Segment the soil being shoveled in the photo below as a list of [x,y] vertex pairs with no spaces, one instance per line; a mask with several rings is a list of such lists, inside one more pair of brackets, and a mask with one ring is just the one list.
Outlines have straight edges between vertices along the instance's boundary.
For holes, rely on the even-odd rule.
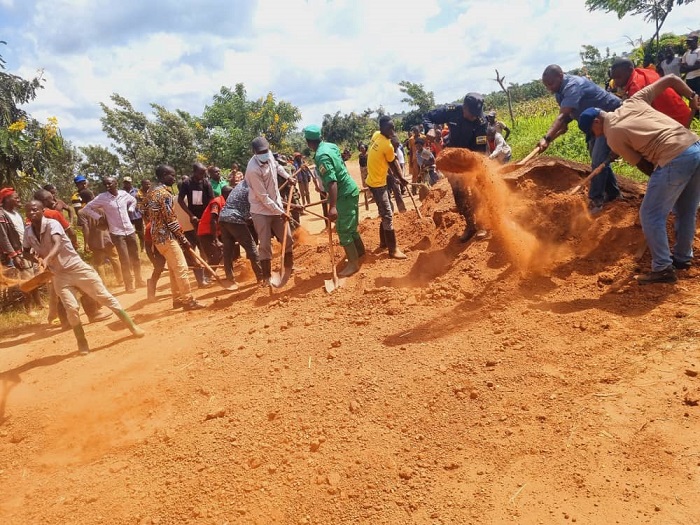
[[147,303],[144,291],[118,297],[148,334],[136,341],[113,320],[85,325],[92,354],[79,358],[72,334],[38,326],[0,334],[0,522],[4,524],[47,523],[96,524],[322,524],[659,523],[699,523],[700,434],[698,428],[700,389],[698,270],[683,272],[677,285],[636,286],[631,276],[650,267],[637,217],[644,187],[622,181],[627,200],[612,203],[596,218],[587,215],[585,194],[566,195],[588,171],[584,166],[542,158],[502,179],[497,168],[464,151],[447,150],[437,164],[448,177],[465,181],[479,203],[478,221],[492,233],[488,241],[458,243],[465,222],[455,211],[448,180],[441,180],[421,202],[422,222],[413,210],[394,217],[398,242],[409,258],[399,262],[377,252],[379,223],[374,215],[360,222],[368,252],[359,273],[330,295],[322,287],[331,274],[326,235],[310,227],[296,235],[294,275],[286,287],[271,294],[253,284],[247,260],[238,260],[236,273],[242,288],[232,293],[214,287],[195,292],[210,308],[195,312],[171,311],[166,278],[161,279],[157,303]]

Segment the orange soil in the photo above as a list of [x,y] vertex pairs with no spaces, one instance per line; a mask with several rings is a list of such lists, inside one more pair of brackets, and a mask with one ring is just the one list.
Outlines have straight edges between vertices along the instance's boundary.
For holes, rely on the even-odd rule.
[[584,196],[563,194],[580,180],[581,165],[540,160],[502,181],[496,169],[459,151],[438,159],[443,172],[468,180],[480,204],[479,221],[493,233],[488,241],[458,244],[464,221],[455,212],[448,181],[439,182],[422,203],[423,221],[412,211],[396,216],[397,237],[409,260],[399,262],[371,252],[378,244],[377,219],[365,218],[360,227],[369,251],[361,271],[330,296],[322,288],[330,273],[326,234],[303,233],[297,246],[295,278],[271,296],[254,285],[245,259],[237,265],[243,287],[234,294],[214,287],[196,293],[210,307],[192,314],[170,310],[166,276],[161,279],[157,303],[146,303],[145,292],[118,296],[148,334],[141,340],[132,339],[115,320],[85,325],[93,353],[78,357],[72,333],[40,326],[0,334],[0,524],[141,524],[518,523],[700,523],[699,349],[700,335],[697,268],[683,273],[677,285],[636,286],[630,276],[650,265],[636,216],[643,188],[626,182],[627,201],[613,203],[596,219],[586,216]]

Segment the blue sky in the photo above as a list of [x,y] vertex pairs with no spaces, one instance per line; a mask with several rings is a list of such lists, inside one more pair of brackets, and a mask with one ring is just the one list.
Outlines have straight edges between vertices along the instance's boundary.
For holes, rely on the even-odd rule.
[[[28,77],[43,69],[45,88],[27,109],[39,120],[56,115],[64,136],[79,145],[94,143],[110,145],[100,126],[100,102],[108,103],[113,91],[129,99],[137,109],[148,113],[150,102],[199,114],[221,86],[244,82],[250,98],[265,96],[269,91],[301,108],[303,124],[320,123],[325,113],[360,111],[382,105],[391,112],[405,110],[397,83],[403,79],[420,83],[435,93],[437,102],[455,101],[470,91],[490,92],[496,89],[494,67],[511,82],[523,83],[539,77],[544,66],[556,62],[566,69],[578,66],[580,45],[589,44],[619,52],[628,50],[628,38],[650,37],[654,29],[639,17],[618,18],[612,14],[586,12],[583,0],[515,0],[499,2],[483,0],[118,0],[0,0],[0,39],[9,43],[0,49],[10,71]],[[674,9],[663,29],[683,34],[699,25],[697,4]]]

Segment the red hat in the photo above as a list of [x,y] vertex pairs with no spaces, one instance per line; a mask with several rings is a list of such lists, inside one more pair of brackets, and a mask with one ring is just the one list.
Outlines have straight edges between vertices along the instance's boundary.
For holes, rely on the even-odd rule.
[[15,192],[14,188],[11,187],[8,187],[0,189],[0,202],[4,201],[5,198],[11,195]]

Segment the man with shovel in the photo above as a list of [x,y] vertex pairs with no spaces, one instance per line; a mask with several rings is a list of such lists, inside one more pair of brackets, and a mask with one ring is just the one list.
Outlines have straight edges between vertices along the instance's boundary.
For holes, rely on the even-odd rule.
[[146,333],[135,324],[113,295],[107,290],[97,272],[80,258],[62,227],[57,221],[45,218],[43,214],[44,208],[42,203],[37,200],[32,200],[26,206],[27,218],[31,221],[24,231],[23,246],[23,254],[27,258],[50,269],[53,275],[53,286],[66,310],[68,321],[73,330],[78,343],[78,350],[83,355],[89,354],[89,348],[80,319],[78,302],[75,295],[75,289],[79,290],[102,305],[110,308],[137,338],[143,337]]
[[[700,98],[676,75],[668,75],[641,90],[624,102],[620,108],[613,112],[607,112],[598,108],[588,108],[579,115],[579,127],[586,133],[598,138],[605,137],[612,151],[621,156],[630,164],[636,166],[650,177],[640,211],[640,222],[652,256],[652,272],[637,277],[638,284],[674,283],[677,279],[675,270],[687,270],[691,265],[696,225],[696,215],[700,199],[700,137],[670,117],[659,112],[652,107],[653,101],[669,87],[690,100],[690,108],[695,111],[700,103]],[[676,241],[672,251],[669,246],[666,224],[668,216],[674,210]]]
[[[566,74],[562,71],[561,67],[553,64],[546,67],[542,75],[542,81],[547,90],[553,94],[560,107],[559,113],[547,132],[537,145],[541,153],[545,151],[553,140],[567,131],[569,123],[574,120],[578,120],[582,112],[589,108],[596,107],[606,111],[613,111],[622,105],[620,99],[602,88],[587,78],[579,76]],[[589,189],[589,210],[591,214],[600,213],[605,203],[619,198],[621,194],[614,173],[608,165],[601,173],[592,179]],[[610,153],[610,149],[604,136],[596,137],[587,134],[586,138],[589,151],[592,161],[592,170],[608,160]]]
[[359,188],[348,172],[339,149],[335,144],[323,141],[321,137],[321,128],[315,124],[306,127],[303,131],[308,147],[315,152],[314,160],[325,191],[328,193],[328,218],[336,223],[336,228],[341,245],[345,251],[347,259],[347,265],[337,273],[341,277],[347,277],[359,271],[359,260],[365,253],[365,247],[358,231],[359,211]]
[[256,137],[251,144],[253,155],[248,162],[245,173],[245,180],[249,188],[250,213],[259,241],[260,264],[262,269],[262,279],[261,284],[270,286],[272,249],[271,244],[272,232],[279,239],[286,237],[284,259],[284,273],[287,277],[291,274],[293,266],[293,241],[290,230],[285,224],[290,218],[285,211],[278,187],[277,176],[288,180],[293,185],[297,182],[275,160],[270,150],[268,141],[263,137]]

